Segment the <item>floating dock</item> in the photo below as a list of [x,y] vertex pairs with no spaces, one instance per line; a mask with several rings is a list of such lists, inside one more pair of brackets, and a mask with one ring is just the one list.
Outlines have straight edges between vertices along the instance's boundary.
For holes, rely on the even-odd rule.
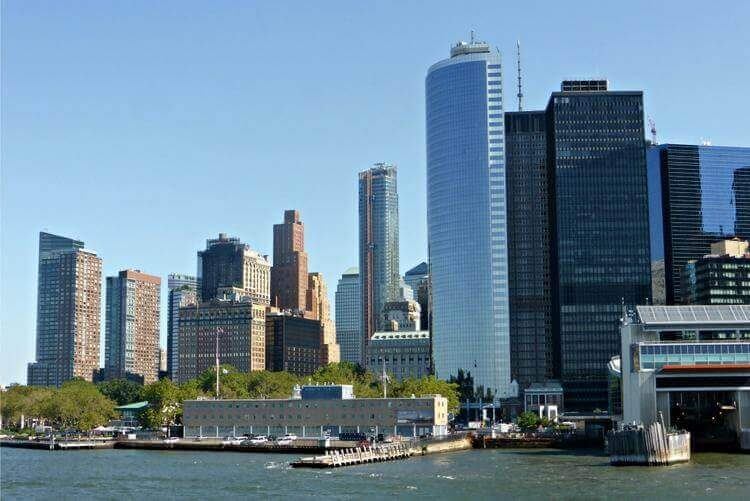
[[54,441],[30,440],[0,440],[0,447],[18,448],[44,450],[79,450],[102,449],[110,449],[114,447],[114,441],[90,440]]
[[330,468],[404,459],[411,457],[414,453],[410,445],[406,443],[397,443],[395,444],[390,444],[371,446],[365,446],[339,450],[327,451],[325,455],[319,456],[304,457],[295,462],[291,463],[292,467],[323,468]]
[[610,431],[607,435],[608,450],[610,457],[610,465],[643,465],[654,466],[667,465],[689,461],[691,456],[690,449],[690,432],[669,433],[661,423],[657,422],[647,426],[616,431]]

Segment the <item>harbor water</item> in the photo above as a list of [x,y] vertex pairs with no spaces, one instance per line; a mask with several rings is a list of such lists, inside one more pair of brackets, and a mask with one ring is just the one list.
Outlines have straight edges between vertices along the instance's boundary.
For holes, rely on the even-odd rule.
[[395,496],[419,499],[625,499],[676,499],[690,497],[709,497],[719,499],[750,499],[750,455],[720,454],[694,454],[690,463],[664,467],[610,467],[608,457],[598,451],[520,450],[474,450],[433,455],[398,461],[326,470],[292,469],[289,464],[297,455],[220,452],[117,450],[96,450],[57,452],[2,448],[0,452],[1,499],[166,499],[253,498],[299,499],[308,498],[346,499],[359,496],[371,499],[391,499]]

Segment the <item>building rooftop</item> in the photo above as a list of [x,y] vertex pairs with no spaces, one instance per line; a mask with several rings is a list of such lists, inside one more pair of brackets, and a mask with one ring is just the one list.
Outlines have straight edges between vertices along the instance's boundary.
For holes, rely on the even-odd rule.
[[429,339],[430,337],[429,331],[390,331],[386,332],[375,332],[370,340],[385,340],[408,339]]
[[745,324],[750,323],[750,305],[692,305],[690,306],[637,306],[638,317],[641,324],[652,325],[698,324],[707,323],[736,324]]
[[147,401],[140,401],[142,402],[137,402],[125,405],[119,406],[116,407],[116,409],[121,411],[124,410],[139,410],[145,408],[149,406],[149,402]]
[[355,266],[346,269],[342,274],[343,276],[347,276],[358,275],[359,273],[359,268]]
[[427,275],[429,271],[428,263],[422,261],[421,263],[412,268],[405,273],[405,276],[416,275]]

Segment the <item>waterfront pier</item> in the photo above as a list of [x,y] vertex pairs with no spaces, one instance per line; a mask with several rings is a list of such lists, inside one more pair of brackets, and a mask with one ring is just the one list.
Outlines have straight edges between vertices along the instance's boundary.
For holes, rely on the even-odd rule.
[[294,467],[329,468],[358,465],[377,462],[390,461],[409,458],[414,454],[414,451],[408,443],[395,443],[382,445],[357,447],[348,449],[327,451],[325,455],[319,456],[304,457],[290,464]]

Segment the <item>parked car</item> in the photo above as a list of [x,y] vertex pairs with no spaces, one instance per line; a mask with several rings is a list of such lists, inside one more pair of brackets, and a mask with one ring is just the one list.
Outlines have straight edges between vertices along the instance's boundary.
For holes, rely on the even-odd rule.
[[241,445],[244,439],[236,437],[232,436],[227,436],[222,440],[222,444],[225,445]]
[[168,437],[163,440],[164,443],[175,443],[179,441],[180,439],[177,437]]
[[298,438],[296,435],[292,434],[286,434],[277,440],[277,444],[280,445],[292,445],[294,441]]
[[263,435],[258,435],[249,440],[249,444],[252,445],[259,445],[266,444],[268,441],[268,437],[267,437]]

